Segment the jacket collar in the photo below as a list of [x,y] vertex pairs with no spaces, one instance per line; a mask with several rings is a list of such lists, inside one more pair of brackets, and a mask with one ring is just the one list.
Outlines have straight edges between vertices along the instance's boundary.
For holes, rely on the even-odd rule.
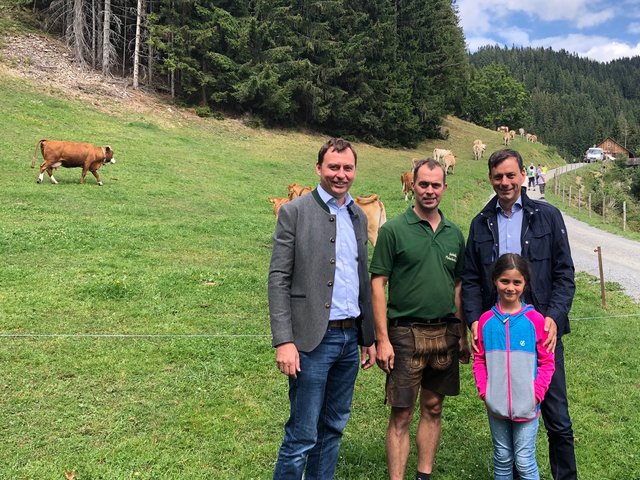
[[522,308],[518,312],[512,313],[506,313],[501,311],[498,304],[494,305],[491,309],[495,317],[504,324],[510,317],[514,321],[521,316],[532,309],[533,309],[533,305],[522,303]]
[[[314,199],[318,204],[327,214],[332,214],[326,202],[322,198],[318,190],[319,187],[316,187],[311,193]],[[349,215],[353,218],[357,218],[358,216],[357,212],[353,208],[353,204],[355,203],[352,198],[348,193],[348,196],[345,201],[347,202],[347,208]]]

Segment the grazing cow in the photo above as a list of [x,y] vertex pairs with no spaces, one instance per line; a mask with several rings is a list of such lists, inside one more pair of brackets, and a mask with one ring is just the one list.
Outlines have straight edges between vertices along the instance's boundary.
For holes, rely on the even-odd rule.
[[515,138],[516,134],[517,133],[513,130],[511,130],[508,132],[511,140],[513,140]]
[[368,221],[368,238],[373,247],[376,245],[379,228],[386,222],[386,211],[383,203],[379,199],[379,197],[376,193],[367,197],[356,197],[354,200],[357,205],[364,211]]
[[497,132],[504,133],[508,133],[509,131],[509,130],[508,126],[500,126],[497,128]]
[[442,160],[446,154],[452,154],[451,150],[436,148],[433,151],[433,159],[437,161],[442,164]]
[[66,168],[81,167],[82,171],[80,183],[84,183],[87,172],[90,171],[96,179],[98,185],[104,185],[99,176],[98,171],[102,165],[109,163],[115,164],[116,160],[113,156],[113,151],[110,146],[100,147],[91,144],[63,141],[58,141],[42,139],[36,145],[32,161],[31,167],[34,168],[38,149],[39,146],[43,158],[43,162],[40,166],[40,172],[37,178],[37,183],[42,183],[45,170],[48,174],[52,184],[58,183],[53,174],[53,170],[61,166]]
[[486,148],[486,145],[479,139],[475,139],[477,140],[474,140],[473,148],[474,158],[475,160],[479,160],[481,159]]
[[533,143],[536,143],[538,139],[537,135],[533,134],[531,136],[531,140],[529,140]]
[[456,163],[455,157],[452,153],[448,153],[443,159],[443,160],[442,164],[445,170],[445,172],[449,173],[449,169],[451,174],[455,173],[454,172],[455,163]]
[[266,199],[273,204],[273,212],[277,220],[279,210],[282,206],[283,205],[289,202],[289,198],[285,197],[270,197]]
[[503,144],[506,146],[510,145],[511,141],[511,138],[508,132],[503,136]]
[[302,195],[309,193],[313,190],[313,187],[307,186],[303,186],[297,183],[293,183],[288,185],[288,196],[289,200],[291,200]]
[[525,135],[525,129],[521,127],[518,131],[519,131],[519,135],[520,137],[524,137]]
[[413,170],[407,171],[401,174],[402,190],[404,197],[404,201],[408,201],[409,197],[413,194],[412,188],[413,178]]

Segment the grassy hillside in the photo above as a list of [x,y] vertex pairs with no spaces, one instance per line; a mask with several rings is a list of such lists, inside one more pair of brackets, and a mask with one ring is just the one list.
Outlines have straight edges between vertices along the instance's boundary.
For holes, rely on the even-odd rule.
[[[203,120],[191,115],[167,113],[166,106],[148,115],[111,107],[107,98],[96,106],[45,93],[38,87],[0,73],[0,109],[3,113],[3,130],[0,139],[0,334],[0,357],[3,367],[0,400],[0,423],[3,435],[0,464],[3,479],[59,479],[64,469],[78,469],[78,479],[269,479],[287,411],[286,379],[277,372],[270,343],[266,294],[266,277],[274,219],[267,196],[285,196],[288,183],[315,184],[314,161],[325,136],[293,132],[252,130],[235,121]],[[638,358],[631,351],[640,339],[634,318],[599,318],[607,315],[637,313],[637,308],[615,291],[608,298],[611,310],[604,313],[597,305],[597,288],[584,276],[574,308],[574,333],[566,339],[571,399],[583,479],[640,478],[638,463]],[[471,217],[489,197],[485,162],[472,161],[472,139],[483,138],[491,151],[499,147],[501,136],[451,117],[445,124],[450,134],[447,142],[428,142],[416,150],[387,150],[356,143],[359,159],[354,194],[380,193],[390,218],[405,209],[399,177],[413,158],[426,156],[435,146],[453,149],[457,156],[456,174],[451,175],[442,210],[466,230]],[[463,394],[448,400],[436,474],[438,479],[491,479],[490,437],[482,407],[476,398],[468,366],[463,368]],[[352,418],[345,435],[337,479],[381,479],[385,477],[383,438],[388,410],[382,405],[384,376],[377,368],[359,376]],[[29,168],[36,141],[42,138],[75,140],[112,145],[118,164],[102,168],[103,188],[89,175],[86,185],[79,185],[79,169],[58,171],[59,185],[35,184],[36,171]],[[547,147],[515,141],[527,160],[552,166],[562,161]],[[546,465],[545,444],[541,433],[539,458]]]

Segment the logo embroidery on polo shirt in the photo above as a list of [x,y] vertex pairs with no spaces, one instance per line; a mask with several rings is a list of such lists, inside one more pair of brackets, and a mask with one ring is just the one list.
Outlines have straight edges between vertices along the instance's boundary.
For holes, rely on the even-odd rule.
[[525,340],[521,340],[520,342],[520,346],[523,347],[525,346]]
[[444,258],[447,260],[455,262],[457,261],[457,255],[455,252],[451,252]]

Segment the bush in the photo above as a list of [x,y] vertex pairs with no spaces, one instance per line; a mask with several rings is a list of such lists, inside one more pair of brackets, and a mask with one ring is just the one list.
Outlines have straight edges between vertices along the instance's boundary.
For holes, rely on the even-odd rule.
[[200,117],[204,118],[211,117],[212,113],[210,107],[206,105],[202,106],[199,106],[195,107],[195,113]]

